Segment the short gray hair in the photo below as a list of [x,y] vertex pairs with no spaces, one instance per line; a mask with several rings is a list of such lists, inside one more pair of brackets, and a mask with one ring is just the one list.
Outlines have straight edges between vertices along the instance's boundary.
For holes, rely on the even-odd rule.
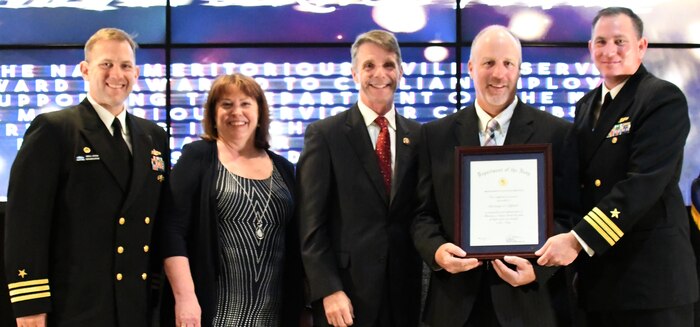
[[401,51],[397,40],[393,33],[382,30],[373,30],[368,32],[358,35],[351,48],[352,67],[355,67],[358,50],[361,45],[368,42],[375,44],[386,50],[396,54],[398,64],[400,70],[402,61],[401,56]]

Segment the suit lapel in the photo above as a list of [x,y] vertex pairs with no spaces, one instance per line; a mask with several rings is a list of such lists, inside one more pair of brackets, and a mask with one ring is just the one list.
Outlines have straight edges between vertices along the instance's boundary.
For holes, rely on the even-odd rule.
[[413,135],[408,129],[405,122],[406,118],[396,114],[396,139],[392,140],[395,144],[396,151],[395,158],[395,171],[392,183],[392,200],[400,188],[408,167],[408,163],[410,162],[414,139],[418,135]]
[[86,98],[81,104],[80,113],[80,118],[82,121],[82,126],[81,133],[93,147],[95,151],[100,157],[100,161],[103,163],[114,178],[115,182],[119,185],[122,191],[126,192],[126,186],[120,182],[118,164],[119,160],[112,144],[111,135],[104,124],[100,119],[95,110]]
[[127,193],[127,197],[122,208],[127,209],[140,194],[137,190],[142,189],[142,185],[146,182],[148,170],[150,167],[147,163],[149,162],[148,157],[151,150],[149,140],[150,136],[145,134],[139,125],[131,114],[126,114],[129,116],[127,120],[129,129],[131,134],[132,154],[133,158],[132,163],[132,171],[129,192]]
[[457,127],[453,129],[455,136],[457,146],[480,146],[478,120],[475,107],[472,103],[472,105],[461,110],[457,114],[458,116],[455,123]]
[[[615,98],[606,109],[605,111],[601,113],[595,128],[592,132],[588,132],[588,141],[585,145],[586,152],[584,152],[583,162],[589,162],[591,157],[595,154],[597,150],[606,138],[611,129],[617,124],[620,118],[634,102],[636,90],[643,76],[647,73],[644,66],[640,66],[636,73],[627,81]],[[600,90],[596,94],[597,98],[591,99],[591,104],[587,106],[591,113],[593,106],[600,100]],[[602,89],[602,86],[598,89]]]
[[534,121],[528,109],[518,99],[518,102],[511,118],[504,143],[504,145],[521,144],[526,144],[532,136],[534,132]]
[[385,203],[389,204],[389,197],[386,193],[378,164],[376,155],[372,146],[372,143],[362,116],[356,103],[349,111],[346,122],[345,132],[348,139],[370,180],[373,185],[384,201]]
[[593,129],[595,119],[593,113],[596,108],[594,107],[598,105],[598,101],[601,97],[601,87],[598,87],[597,92],[591,97],[590,97],[584,102],[579,106],[580,110],[575,113],[575,119],[580,121],[579,128],[589,131]]
[[578,143],[580,155],[579,155],[584,161],[582,162],[588,162],[588,158],[590,158],[596,149],[591,142],[590,136],[593,130],[594,122],[593,112],[598,104],[600,97],[601,88],[599,87],[597,92],[579,106],[580,110],[576,112],[575,119],[578,123],[574,127],[576,130],[576,134],[580,136],[584,135],[587,137],[578,137]]

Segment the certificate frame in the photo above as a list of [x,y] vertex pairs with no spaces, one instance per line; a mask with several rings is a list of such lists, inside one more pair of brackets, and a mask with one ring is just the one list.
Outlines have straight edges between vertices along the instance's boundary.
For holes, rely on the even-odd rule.
[[[470,147],[455,147],[455,204],[454,235],[455,243],[467,252],[467,257],[481,259],[494,259],[509,255],[530,258],[536,257],[534,252],[542,247],[553,231],[553,186],[551,144],[523,144],[517,145]],[[499,173],[523,174],[528,182],[512,186],[514,193],[502,193],[509,196],[499,196],[499,190],[488,189],[490,186],[472,185],[472,179],[482,181],[484,177],[489,181]],[[507,240],[503,245],[497,241],[499,237],[519,239],[521,235],[505,236],[484,233],[493,233],[497,225],[505,221],[506,230],[525,224],[526,237],[511,244]],[[488,206],[492,209],[478,212],[480,217],[497,217],[478,220],[480,222],[472,224],[471,214],[473,208]],[[500,206],[500,202],[506,202],[506,207],[528,207],[520,215],[517,209],[503,214]],[[521,198],[531,198],[536,196],[536,209],[532,209],[531,201],[517,201]],[[493,239],[480,244],[482,237],[470,235],[494,235]],[[498,183],[508,185],[509,178],[500,177]],[[489,170],[471,168],[475,167],[487,167],[491,165],[497,168]],[[479,226],[490,226],[481,232]],[[521,225],[510,224],[511,219]],[[516,198],[512,203],[508,202],[510,198]],[[498,207],[490,204],[499,202]],[[536,189],[529,189],[536,183]],[[518,167],[516,172],[510,167]],[[484,196],[489,201],[481,201]],[[524,170],[520,167],[531,167]],[[534,171],[536,176],[530,177]],[[499,215],[507,217],[503,220]],[[493,184],[482,182],[478,184]],[[490,203],[483,206],[483,202]]]

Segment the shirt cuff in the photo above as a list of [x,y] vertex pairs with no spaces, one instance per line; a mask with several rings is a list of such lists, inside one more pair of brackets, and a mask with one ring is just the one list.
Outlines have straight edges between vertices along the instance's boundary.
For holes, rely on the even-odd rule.
[[587,245],[585,241],[581,238],[579,236],[574,230],[571,230],[571,232],[575,237],[579,243],[588,255],[591,257],[595,254],[594,250]]

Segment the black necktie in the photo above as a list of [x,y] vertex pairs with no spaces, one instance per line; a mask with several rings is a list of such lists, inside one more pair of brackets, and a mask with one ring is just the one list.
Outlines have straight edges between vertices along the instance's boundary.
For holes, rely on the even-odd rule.
[[131,153],[122,135],[122,126],[119,119],[115,118],[112,123],[113,133],[113,143],[118,160],[116,174],[123,189],[126,190],[128,186],[131,175]]
[[608,92],[605,96],[602,104],[596,112],[595,110],[595,119],[596,121],[599,119],[600,115],[602,115],[604,111],[610,104],[613,100],[610,92]]

